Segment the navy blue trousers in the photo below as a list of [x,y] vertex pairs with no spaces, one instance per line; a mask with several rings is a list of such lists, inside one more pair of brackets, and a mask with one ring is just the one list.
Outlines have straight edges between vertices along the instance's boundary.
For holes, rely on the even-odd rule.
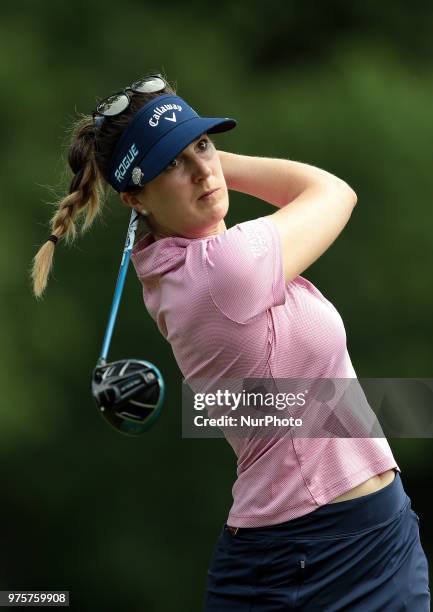
[[322,506],[310,513],[282,524],[267,527],[239,529],[234,536],[224,524],[216,545],[208,572],[204,612],[280,612],[291,610],[335,612],[344,610],[356,612],[430,612],[430,593],[428,579],[428,562],[420,540],[418,515],[411,509],[411,501],[404,490],[398,471],[393,481],[381,490],[355,499]]

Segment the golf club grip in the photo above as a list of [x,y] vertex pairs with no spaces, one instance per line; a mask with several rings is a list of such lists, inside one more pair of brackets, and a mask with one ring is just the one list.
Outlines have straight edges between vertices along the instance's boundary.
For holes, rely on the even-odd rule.
[[113,300],[107,326],[99,359],[99,363],[106,361],[120,302],[130,258],[131,251],[133,247],[139,217],[139,213],[132,209],[131,216],[124,248],[119,272],[115,288]]

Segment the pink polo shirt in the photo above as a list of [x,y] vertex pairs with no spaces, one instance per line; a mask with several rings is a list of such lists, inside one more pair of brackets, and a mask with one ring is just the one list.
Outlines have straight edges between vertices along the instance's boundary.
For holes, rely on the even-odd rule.
[[[288,283],[284,280],[280,238],[275,226],[268,216],[235,225],[217,236],[194,239],[172,237],[155,241],[149,233],[134,246],[131,258],[143,287],[143,299],[148,311],[171,346],[176,360],[185,380],[202,379],[215,382],[221,379],[357,378],[347,350],[345,329],[338,311],[311,282],[301,276]],[[311,438],[286,435],[272,438],[227,438],[237,456],[237,478],[232,490],[233,502],[227,521],[231,526],[256,527],[277,524],[311,512],[377,474],[392,468],[400,471],[386,438]]]

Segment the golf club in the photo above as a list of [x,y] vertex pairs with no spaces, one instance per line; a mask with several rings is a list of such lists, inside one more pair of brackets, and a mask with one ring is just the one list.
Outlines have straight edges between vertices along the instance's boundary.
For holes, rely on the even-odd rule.
[[100,356],[92,376],[91,391],[101,414],[108,423],[123,434],[136,436],[141,434],[152,426],[160,414],[164,397],[164,382],[161,374],[155,366],[147,361],[135,359],[123,359],[107,363],[107,357],[122,293],[139,218],[139,214],[133,209],[131,216],[111,309]]

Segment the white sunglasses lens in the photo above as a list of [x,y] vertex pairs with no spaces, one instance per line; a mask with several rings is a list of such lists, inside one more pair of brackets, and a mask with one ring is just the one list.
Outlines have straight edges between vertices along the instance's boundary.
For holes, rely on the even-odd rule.
[[97,112],[105,116],[112,116],[116,115],[120,113],[127,107],[129,103],[129,99],[126,94],[120,93],[122,94],[116,94],[110,97],[98,104],[97,108]]
[[154,77],[150,79],[148,78],[137,81],[131,85],[131,90],[138,93],[152,93],[160,91],[165,88],[165,82],[162,78],[158,77]]

